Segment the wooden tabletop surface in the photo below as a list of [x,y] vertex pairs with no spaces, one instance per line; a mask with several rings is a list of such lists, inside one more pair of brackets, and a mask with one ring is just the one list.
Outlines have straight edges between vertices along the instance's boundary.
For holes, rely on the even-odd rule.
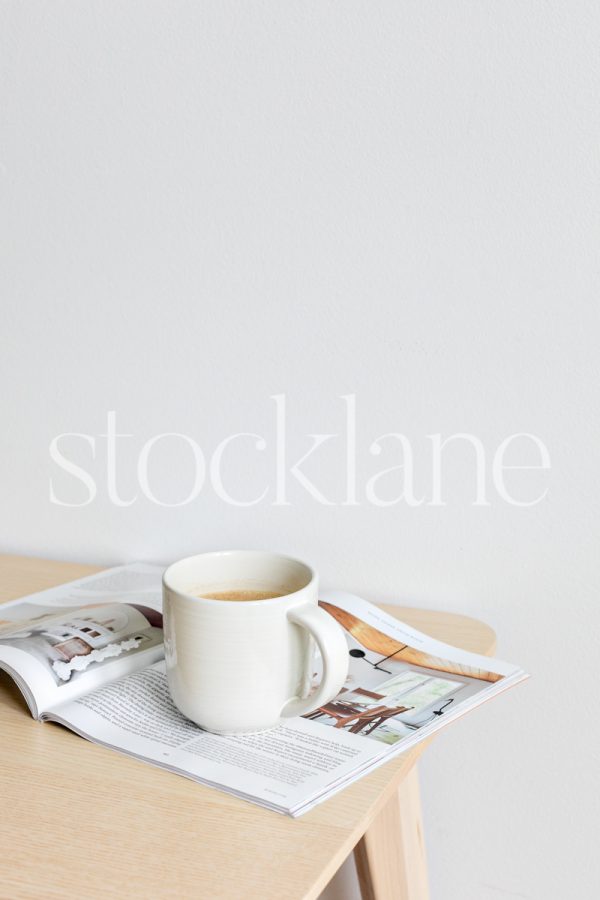
[[[402,755],[298,819],[287,818],[90,743],[58,725],[34,722],[13,680],[0,671],[0,791],[2,812],[0,816],[0,897],[5,898],[56,898],[75,893],[90,898],[200,898],[204,900],[312,900],[318,896],[413,764],[422,748]],[[98,567],[15,556],[0,556],[0,603],[98,571]],[[437,638],[483,655],[493,652],[496,637],[489,626],[466,616],[393,606],[385,609],[403,621]]]

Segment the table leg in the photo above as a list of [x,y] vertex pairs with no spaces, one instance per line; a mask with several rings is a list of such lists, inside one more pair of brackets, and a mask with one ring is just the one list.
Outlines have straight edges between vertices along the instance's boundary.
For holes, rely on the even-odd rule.
[[429,894],[417,769],[416,764],[401,782],[395,794],[390,798],[369,827],[354,850],[356,866],[363,900],[427,900]]

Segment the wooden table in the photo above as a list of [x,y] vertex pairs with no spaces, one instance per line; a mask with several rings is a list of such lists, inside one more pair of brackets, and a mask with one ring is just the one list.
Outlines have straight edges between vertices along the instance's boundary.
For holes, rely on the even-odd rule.
[[[364,900],[422,900],[429,896],[416,766],[422,746],[387,764],[295,821],[90,743],[58,725],[35,723],[12,679],[0,671],[0,804],[0,897],[5,898],[59,898],[74,893],[90,898],[199,898],[203,900],[311,900],[319,895],[350,852],[354,851]],[[93,566],[0,555],[0,603],[98,571]],[[495,635],[487,625],[465,616],[399,607],[386,607],[388,612],[435,637],[482,654],[494,652]]]

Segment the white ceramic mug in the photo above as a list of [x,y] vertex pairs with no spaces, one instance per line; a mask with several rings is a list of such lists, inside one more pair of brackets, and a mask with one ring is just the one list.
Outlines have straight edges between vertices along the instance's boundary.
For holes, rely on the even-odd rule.
[[[268,552],[250,551],[225,551],[196,555],[175,563],[166,570],[163,577],[165,659],[171,696],[182,713],[206,730],[219,733],[253,732],[275,727],[285,718],[309,713],[333,698],[343,686],[348,670],[348,647],[338,623],[318,606],[318,577],[309,566],[291,558]],[[243,601],[204,598],[201,594],[235,590],[281,593],[280,597]],[[310,695],[314,647],[311,636],[319,647],[323,662],[323,676],[315,692]]]

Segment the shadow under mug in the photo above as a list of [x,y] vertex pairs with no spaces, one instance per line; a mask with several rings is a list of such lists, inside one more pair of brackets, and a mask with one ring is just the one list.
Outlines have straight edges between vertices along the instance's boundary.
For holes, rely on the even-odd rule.
[[[223,551],[202,554],[181,560],[168,567],[163,576],[163,603],[165,658],[169,689],[174,702],[184,715],[208,731],[228,734],[260,731],[275,727],[287,718],[307,714],[331,700],[343,686],[348,670],[348,649],[341,627],[318,606],[318,576],[307,564],[289,557],[263,551]],[[243,601],[206,598],[201,595],[236,590],[283,594],[274,598]],[[313,638],[318,646],[323,660],[323,675],[317,689],[311,694],[314,649]]]

